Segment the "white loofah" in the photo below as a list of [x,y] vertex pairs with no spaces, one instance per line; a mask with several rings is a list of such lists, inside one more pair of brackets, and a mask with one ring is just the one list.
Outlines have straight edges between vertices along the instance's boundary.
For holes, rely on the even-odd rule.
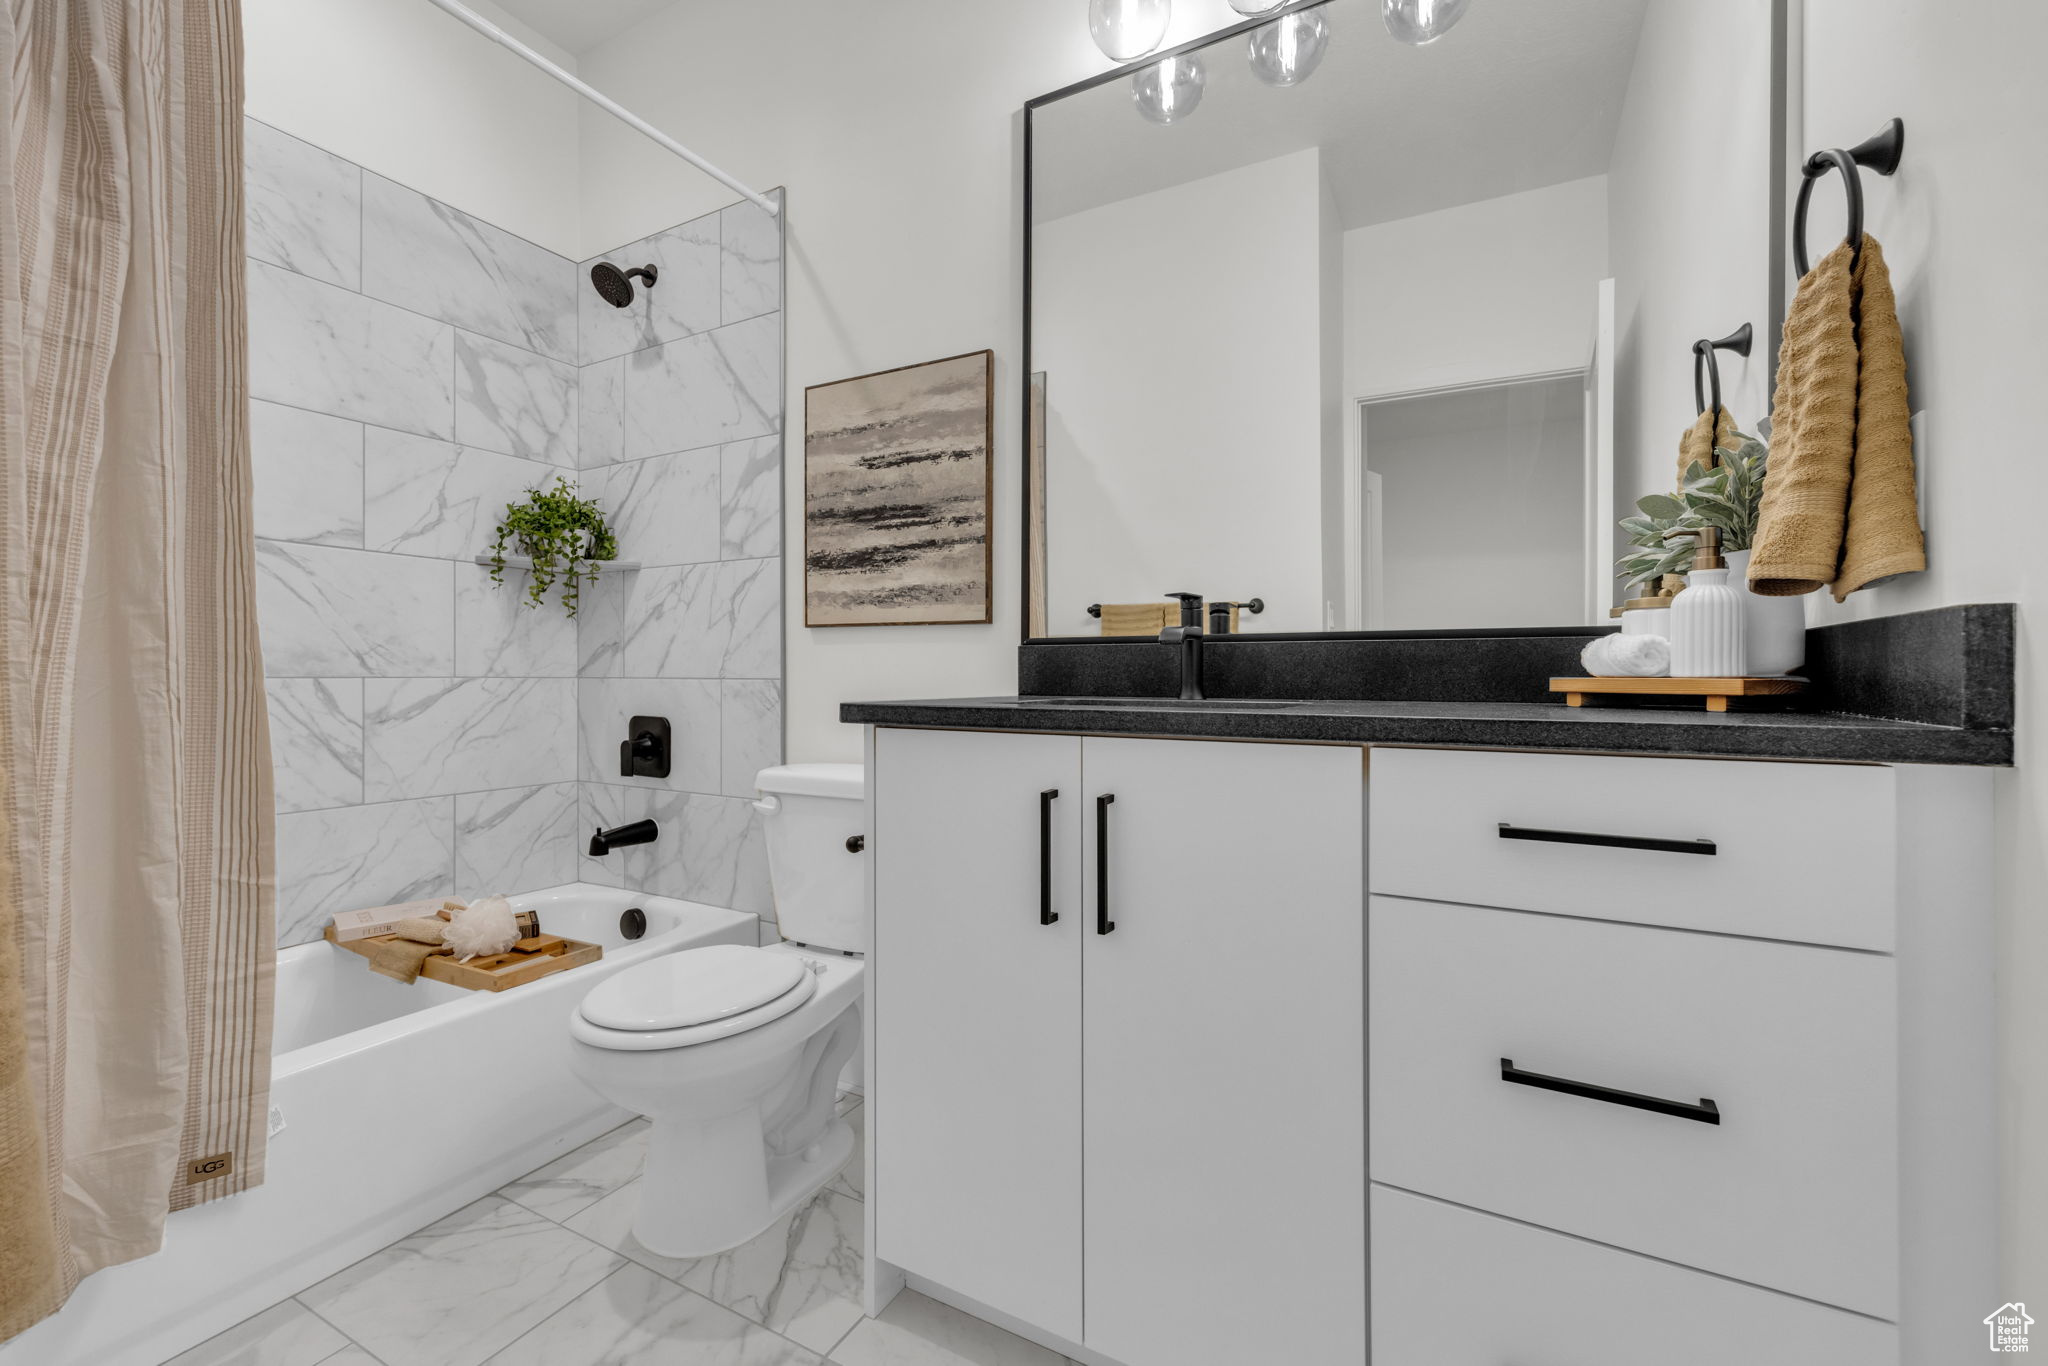
[[503,895],[490,895],[478,899],[462,909],[454,911],[446,927],[443,942],[462,961],[479,956],[501,953],[509,950],[520,937],[513,909],[509,901]]

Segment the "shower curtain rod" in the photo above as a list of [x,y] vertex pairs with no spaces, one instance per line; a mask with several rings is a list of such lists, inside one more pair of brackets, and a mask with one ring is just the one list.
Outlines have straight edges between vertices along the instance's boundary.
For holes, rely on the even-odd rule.
[[604,110],[739,194],[772,215],[780,215],[777,203],[759,194],[530,47],[456,0],[427,0],[491,41],[499,44]]

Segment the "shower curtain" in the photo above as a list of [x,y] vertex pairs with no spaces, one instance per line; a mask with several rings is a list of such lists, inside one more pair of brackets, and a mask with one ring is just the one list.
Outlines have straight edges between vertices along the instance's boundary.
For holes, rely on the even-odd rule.
[[274,944],[269,750],[253,602],[241,177],[239,0],[3,0],[0,12],[0,436],[0,1012],[0,1341],[57,1309],[83,1274],[157,1250],[167,1212],[259,1184],[263,1172]]

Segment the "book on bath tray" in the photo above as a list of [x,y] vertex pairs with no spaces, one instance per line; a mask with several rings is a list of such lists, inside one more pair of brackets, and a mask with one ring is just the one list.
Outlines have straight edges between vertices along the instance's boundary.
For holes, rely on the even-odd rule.
[[[446,920],[453,911],[465,908],[465,903],[446,898],[414,901],[379,907],[336,913],[333,918],[334,939],[339,943],[395,933],[401,921],[416,918],[437,918]],[[540,933],[537,913],[529,910],[516,912],[516,918],[520,937],[531,937]]]
[[336,941],[346,942],[395,932],[399,922],[408,918],[436,917],[444,905],[444,899],[432,899],[337,913],[332,917]]

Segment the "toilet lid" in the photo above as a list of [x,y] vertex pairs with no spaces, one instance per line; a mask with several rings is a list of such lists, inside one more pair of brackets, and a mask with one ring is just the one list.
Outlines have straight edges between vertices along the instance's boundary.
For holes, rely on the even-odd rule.
[[743,945],[716,945],[665,955],[619,972],[590,991],[580,1006],[581,1017],[603,1028],[626,1031],[672,1030],[722,1020],[749,1012],[789,994],[808,974],[802,959]]

